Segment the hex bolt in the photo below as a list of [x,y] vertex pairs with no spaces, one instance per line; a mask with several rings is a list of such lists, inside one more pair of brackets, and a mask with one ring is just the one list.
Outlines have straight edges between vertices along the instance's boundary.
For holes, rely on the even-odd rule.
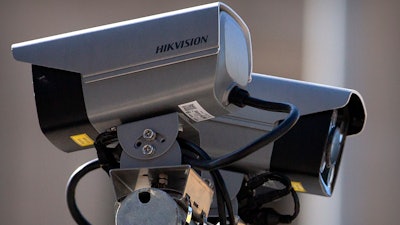
[[143,132],[142,136],[147,140],[154,140],[156,137],[156,133],[151,129],[145,129]]
[[150,145],[151,144],[147,144],[145,145],[144,145],[142,149],[142,153],[145,155],[151,155],[155,153],[155,149],[154,146]]

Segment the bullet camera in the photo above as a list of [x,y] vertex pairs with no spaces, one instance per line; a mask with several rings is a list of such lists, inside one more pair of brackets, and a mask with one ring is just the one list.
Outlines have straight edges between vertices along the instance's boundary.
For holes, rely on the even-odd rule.
[[[364,126],[366,115],[362,98],[357,91],[253,73],[250,32],[244,22],[232,9],[220,2],[205,5],[25,42],[12,45],[12,51],[15,59],[32,64],[32,71],[36,105],[41,129],[48,139],[61,150],[69,152],[95,147],[99,157],[99,164],[89,163],[84,171],[100,166],[108,172],[113,180],[117,199],[121,203],[116,218],[117,224],[130,223],[147,215],[144,208],[130,208],[137,204],[150,204],[154,207],[152,200],[176,209],[177,214],[171,220],[181,220],[203,222],[212,217],[224,218],[228,213],[231,224],[239,224],[234,215],[239,214],[248,221],[253,217],[248,207],[249,197],[244,190],[262,173],[279,173],[291,179],[290,183],[280,180],[289,186],[285,194],[296,191],[328,196],[332,195],[346,137],[360,132]],[[85,224],[75,206],[71,203],[75,220]],[[214,193],[224,196],[217,198],[217,206],[211,200]],[[205,185],[206,176],[212,176],[212,185]],[[160,224],[159,217],[153,217],[153,224]],[[130,218],[133,209],[136,219]],[[277,180],[277,175],[268,177]],[[216,214],[211,209],[219,208]],[[226,186],[234,187],[227,191]]]
[[[247,88],[251,96],[263,99],[272,99],[279,102],[289,102],[297,106],[301,115],[299,120],[289,132],[272,144],[266,146],[254,154],[243,159],[231,167],[240,170],[255,171],[266,170],[279,171],[287,174],[302,185],[301,190],[310,193],[328,196],[332,193],[346,136],[358,133],[362,130],[365,120],[365,112],[362,98],[359,93],[353,90],[282,78],[259,74],[252,74],[252,81]],[[260,136],[264,133],[272,130],[285,117],[283,113],[270,113],[250,107],[246,107],[236,112],[194,125],[200,130],[201,139],[204,149],[208,149],[216,155],[227,154],[231,149],[235,149]]]

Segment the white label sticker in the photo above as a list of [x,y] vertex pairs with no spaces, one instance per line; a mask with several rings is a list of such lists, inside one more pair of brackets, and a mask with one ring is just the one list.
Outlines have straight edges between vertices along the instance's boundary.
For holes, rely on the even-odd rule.
[[192,101],[192,102],[185,103],[180,105],[178,105],[181,110],[191,119],[196,122],[198,122],[214,118],[214,116],[210,114],[196,101]]

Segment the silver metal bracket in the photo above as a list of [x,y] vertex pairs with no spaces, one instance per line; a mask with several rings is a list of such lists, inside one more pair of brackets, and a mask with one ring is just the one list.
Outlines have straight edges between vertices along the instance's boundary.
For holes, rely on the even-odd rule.
[[117,127],[118,140],[123,150],[121,154],[120,161],[121,168],[134,168],[145,167],[168,166],[181,165],[181,150],[176,140],[179,135],[190,135],[191,140],[198,142],[198,132],[186,121],[181,118],[177,112],[164,115],[121,125]]
[[110,171],[110,175],[113,183],[117,201],[122,201],[129,195],[137,190],[145,188],[156,188],[164,191],[177,201],[180,206],[186,210],[190,206],[193,211],[193,218],[202,219],[204,215],[207,217],[209,212],[213,197],[214,192],[204,180],[188,165],[183,165],[181,166],[148,168],[130,169],[115,169]]

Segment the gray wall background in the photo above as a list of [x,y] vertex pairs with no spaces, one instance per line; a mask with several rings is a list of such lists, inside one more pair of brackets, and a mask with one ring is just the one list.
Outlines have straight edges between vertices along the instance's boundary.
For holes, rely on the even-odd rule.
[[[254,68],[256,72],[341,86],[358,90],[363,95],[368,111],[367,124],[362,134],[349,138],[345,150],[337,188],[332,199],[301,194],[302,212],[295,224],[349,224],[353,225],[398,224],[397,218],[400,184],[398,172],[400,168],[398,161],[400,157],[398,132],[400,109],[398,98],[400,94],[400,13],[400,2],[395,0],[304,0],[300,1],[284,0],[262,1],[224,1],[236,10],[249,26],[253,38]],[[111,1],[101,0],[93,1],[5,0],[0,2],[0,123],[2,127],[0,134],[1,147],[0,155],[0,214],[1,224],[73,224],[65,203],[65,186],[69,176],[79,165],[95,157],[94,150],[69,154],[62,152],[51,145],[41,132],[38,124],[34,100],[30,66],[13,60],[10,49],[10,44],[71,31],[140,17],[210,2],[197,0],[177,0],[163,1],[147,0]],[[93,224],[113,224],[113,192],[107,176],[101,170],[86,176],[78,187],[77,196],[79,206]],[[289,213],[292,206],[288,205]]]

